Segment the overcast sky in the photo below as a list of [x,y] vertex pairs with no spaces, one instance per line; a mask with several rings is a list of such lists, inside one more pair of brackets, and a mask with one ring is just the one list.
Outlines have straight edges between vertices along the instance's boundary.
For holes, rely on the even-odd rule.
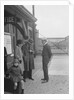
[[[69,32],[69,6],[67,5],[36,5],[35,8],[35,16],[37,19],[37,23],[36,21],[37,27],[37,28],[39,31],[39,33],[43,35],[45,37],[50,37],[48,38],[55,37],[64,37],[68,36]],[[32,6],[25,6],[28,10],[32,13]],[[39,36],[42,37],[41,35]]]

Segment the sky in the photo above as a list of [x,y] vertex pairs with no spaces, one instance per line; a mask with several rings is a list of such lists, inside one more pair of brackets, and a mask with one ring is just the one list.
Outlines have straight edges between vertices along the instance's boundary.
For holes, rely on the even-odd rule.
[[[67,5],[35,5],[35,16],[37,19],[37,23],[36,21],[37,26],[36,27],[38,31],[39,29],[39,35],[40,33],[39,37],[47,37],[45,38],[49,37],[47,38],[61,37],[65,37],[69,35],[69,6]],[[32,6],[28,5],[29,6],[25,6],[32,14]]]

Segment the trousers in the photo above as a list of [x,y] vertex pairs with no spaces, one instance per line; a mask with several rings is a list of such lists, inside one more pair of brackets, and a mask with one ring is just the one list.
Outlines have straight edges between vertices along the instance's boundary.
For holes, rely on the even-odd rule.
[[44,79],[48,81],[49,80],[48,69],[48,64],[44,64],[43,62],[43,67]]

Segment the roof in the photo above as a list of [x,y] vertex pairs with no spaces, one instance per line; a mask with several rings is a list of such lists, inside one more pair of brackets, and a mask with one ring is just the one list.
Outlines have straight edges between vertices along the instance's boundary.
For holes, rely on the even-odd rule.
[[6,10],[10,13],[14,15],[16,15],[16,17],[18,17],[22,18],[27,21],[34,22],[38,21],[37,20],[26,8],[22,5],[5,5],[4,8]]
[[16,5],[17,8],[23,12],[23,14],[24,14],[28,17],[34,21],[38,20],[26,9],[23,5]]

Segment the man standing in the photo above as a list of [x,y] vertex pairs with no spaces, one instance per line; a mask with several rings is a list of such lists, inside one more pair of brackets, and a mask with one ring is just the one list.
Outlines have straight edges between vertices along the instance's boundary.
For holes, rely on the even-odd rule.
[[46,39],[43,39],[42,41],[43,47],[42,56],[42,60],[43,68],[44,78],[40,80],[43,80],[42,83],[45,83],[49,81],[48,70],[48,64],[51,59],[52,55],[50,47],[48,44]]
[[34,80],[32,77],[32,69],[34,69],[34,62],[33,51],[32,47],[34,46],[32,46],[33,42],[31,39],[27,39],[29,40],[25,41],[24,45],[22,47],[23,56],[24,62],[24,70],[25,68],[24,75],[24,81],[26,78],[30,78],[28,79]]

